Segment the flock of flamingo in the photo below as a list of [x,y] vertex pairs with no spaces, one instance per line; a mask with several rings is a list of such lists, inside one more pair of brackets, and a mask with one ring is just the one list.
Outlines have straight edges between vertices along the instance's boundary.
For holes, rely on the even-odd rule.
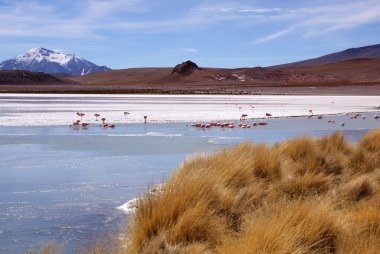
[[[210,122],[205,124],[203,123],[199,123],[191,124],[190,126],[203,129],[206,128],[216,127],[225,128],[235,128],[235,126],[233,122]],[[248,114],[242,114],[240,118],[240,123],[237,125],[241,128],[251,128],[252,125],[253,127],[260,126],[264,126],[268,124],[268,121],[254,122],[251,124],[241,123],[242,121],[246,121],[247,119]],[[365,120],[367,116],[356,113],[352,115],[348,113],[345,115],[350,116],[350,119],[356,119],[360,118],[364,120]],[[313,111],[309,109],[309,115],[307,115],[307,118],[310,118],[315,117],[320,120],[323,119],[323,115],[314,115]],[[267,113],[265,115],[269,121],[269,119],[272,115],[273,114]],[[337,122],[334,120],[329,120],[328,123],[330,124],[334,124]],[[373,118],[377,120],[378,119],[380,119],[380,115],[374,115]],[[345,122],[341,122],[340,126],[344,127],[345,126]],[[241,107],[238,108],[241,109]]]
[[[90,124],[91,123],[83,122],[83,116],[85,116],[86,115],[82,112],[78,112],[76,113],[80,118],[80,120],[76,120],[69,126],[72,127],[77,127],[75,128],[82,127],[83,129],[87,129],[87,128]],[[105,119],[104,117],[100,119],[103,122],[99,126],[103,128],[115,128],[115,124],[106,123],[106,117]],[[95,118],[95,121],[99,121],[100,120],[98,119],[101,115],[97,113],[94,114]],[[144,116],[144,123],[147,123],[147,116]],[[127,116],[131,113],[127,112],[122,113],[127,117]]]
[[[212,127],[229,128],[235,128],[234,122],[210,122],[208,123],[198,123],[192,124],[189,126],[203,129],[207,129]],[[268,121],[264,121],[254,122],[252,124],[244,123],[244,121],[247,121],[248,114],[242,114],[239,120],[240,122],[238,125],[239,127],[244,129],[258,126],[264,126],[268,124],[269,118],[273,115],[270,113],[266,113],[265,116]],[[83,116],[86,115],[82,112],[75,113],[81,118],[73,122],[69,127],[81,127],[85,129],[91,124],[83,121]],[[113,124],[106,123],[106,118],[101,118],[102,124],[98,125],[103,128],[115,128],[115,125]],[[350,116],[350,119],[356,119],[360,118],[364,120],[366,119],[366,116],[357,113],[353,114],[348,113],[345,115]],[[314,115],[313,110],[309,110],[309,115],[307,115],[307,119],[308,118],[316,117],[318,119],[323,119],[323,115]],[[98,119],[101,115],[95,112],[95,121],[99,121]],[[328,123],[330,124],[334,124],[337,122],[334,120],[329,120]],[[374,115],[373,118],[376,119],[380,119],[380,115]],[[131,113],[127,112],[122,113],[127,117]],[[144,123],[147,124],[147,116],[144,116]],[[340,125],[344,128],[345,124],[343,121]],[[240,111],[242,107],[239,107]],[[254,108],[253,106],[250,107]]]

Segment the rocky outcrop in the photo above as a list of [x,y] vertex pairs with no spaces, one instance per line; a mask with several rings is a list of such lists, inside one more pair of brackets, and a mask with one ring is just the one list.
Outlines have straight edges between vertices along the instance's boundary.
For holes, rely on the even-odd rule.
[[172,71],[172,74],[187,75],[189,75],[198,70],[200,70],[200,69],[197,64],[189,60],[180,64],[176,65]]

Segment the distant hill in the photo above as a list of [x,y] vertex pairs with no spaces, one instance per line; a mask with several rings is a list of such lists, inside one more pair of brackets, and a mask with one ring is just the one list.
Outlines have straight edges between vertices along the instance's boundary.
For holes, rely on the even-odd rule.
[[0,71],[0,85],[31,85],[58,84],[62,84],[65,82],[60,79],[48,74],[40,72],[34,72],[19,70],[2,70],[4,71]]
[[103,73],[99,73],[83,76],[69,77],[69,79],[83,84],[90,85],[139,85],[143,86],[148,85],[182,85],[186,84],[201,85],[214,85],[235,84],[239,85],[248,84],[268,84],[314,82],[321,82],[332,81],[334,78],[328,78],[315,74],[311,74],[299,73],[291,71],[272,68],[264,68],[260,67],[231,69],[221,68],[201,68],[194,62],[189,60],[177,65],[173,68],[147,68],[116,70]]
[[380,59],[368,58],[360,58],[356,59],[353,59],[324,64],[313,65],[305,66],[292,66],[281,69],[295,72],[308,74],[315,75],[321,75],[327,77],[334,78],[340,80],[347,80],[353,82],[380,82]]
[[44,48],[36,48],[30,50],[24,54],[8,60],[6,60],[0,63],[0,70],[25,70],[35,72],[42,72],[51,74],[55,74],[60,76],[75,75],[84,75],[92,73],[103,72],[111,70],[105,66],[99,66],[91,62],[73,54],[66,54],[59,52],[54,51]]
[[355,48],[352,48],[342,51],[326,55],[320,57],[302,61],[274,66],[276,68],[299,67],[304,66],[308,66],[325,64],[354,59],[365,58],[369,58],[380,59],[380,43],[375,45],[367,46]]

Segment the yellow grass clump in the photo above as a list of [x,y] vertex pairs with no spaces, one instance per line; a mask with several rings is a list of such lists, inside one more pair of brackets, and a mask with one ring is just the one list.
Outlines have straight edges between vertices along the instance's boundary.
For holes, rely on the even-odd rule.
[[141,198],[138,208],[131,219],[126,253],[378,253],[380,244],[380,129],[366,134],[357,144],[348,144],[341,133],[315,139],[306,136],[271,145],[244,143],[227,150],[220,151],[214,154],[195,157],[184,163],[166,182],[158,195],[147,195]]
[[337,253],[369,253],[374,254],[380,252],[380,129],[368,133],[356,144],[347,143],[343,134],[337,133],[320,138],[300,137],[272,145],[244,143],[229,149],[220,151],[210,155],[197,156],[183,163],[156,193],[148,193],[139,199],[135,213],[131,217],[125,238],[110,249],[92,248],[87,253],[220,253],[294,253],[298,254]]

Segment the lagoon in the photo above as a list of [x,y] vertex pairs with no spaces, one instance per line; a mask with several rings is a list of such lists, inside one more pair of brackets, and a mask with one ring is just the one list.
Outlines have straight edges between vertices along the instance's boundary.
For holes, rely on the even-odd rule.
[[[124,225],[129,216],[116,208],[147,190],[149,186],[162,182],[184,160],[198,154],[216,151],[244,141],[273,143],[292,137],[302,135],[320,136],[337,131],[343,131],[349,140],[355,142],[368,130],[380,127],[380,120],[374,120],[376,100],[364,102],[355,109],[353,105],[340,107],[340,113],[355,111],[373,111],[369,113],[363,113],[367,118],[350,119],[350,115],[343,114],[326,116],[322,119],[301,117],[283,117],[266,120],[269,125],[246,129],[225,129],[214,127],[206,130],[190,127],[190,122],[174,118],[172,122],[156,121],[149,121],[145,124],[120,117],[120,122],[115,120],[116,125],[115,129],[100,128],[98,123],[92,122],[87,129],[69,127],[71,119],[63,118],[53,123],[66,123],[47,125],[39,122],[32,124],[33,117],[23,122],[14,122],[0,126],[0,253],[21,253],[30,246],[51,240],[64,244],[64,253],[72,253],[77,245],[89,242]],[[0,100],[2,121],[25,115],[26,104],[36,105],[35,97],[28,102],[29,95],[23,97],[25,101],[9,107],[10,101],[17,97]],[[45,110],[30,108],[29,114],[34,114],[41,118],[54,107],[48,106],[52,99],[57,104],[55,96],[46,99]],[[71,111],[64,114],[75,115],[76,111],[92,112],[78,107],[73,102]],[[96,100],[89,103],[89,109],[95,109],[105,102]],[[238,117],[240,113],[239,106],[231,105],[233,113]],[[75,101],[85,101],[92,97],[82,96]],[[113,104],[115,110],[111,115],[123,111]],[[207,98],[203,105],[206,109],[210,102]],[[37,105],[42,105],[43,98],[39,97]],[[328,104],[340,104],[339,99],[334,98],[334,103]],[[127,107],[133,116],[134,107]],[[345,122],[345,127],[340,126],[340,122]],[[197,97],[197,104],[202,99]],[[282,111],[287,111],[284,104]],[[334,125],[327,122],[334,120]],[[236,96],[230,100],[238,100]]]

